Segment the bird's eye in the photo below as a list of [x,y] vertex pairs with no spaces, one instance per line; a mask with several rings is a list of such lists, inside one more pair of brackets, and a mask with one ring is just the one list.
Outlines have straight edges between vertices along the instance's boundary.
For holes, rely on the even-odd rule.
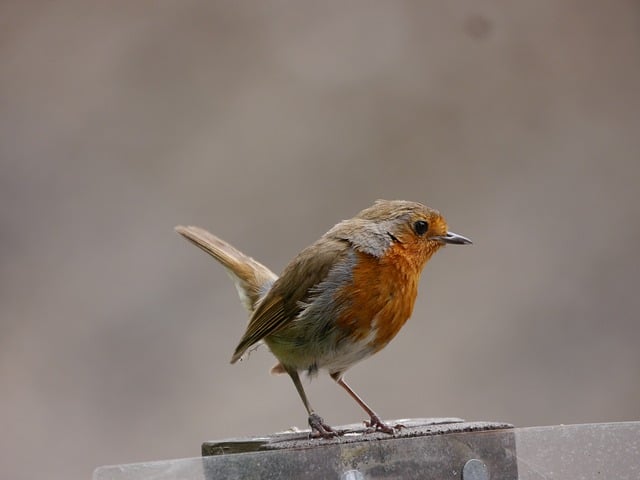
[[414,222],[414,228],[417,234],[420,235],[424,235],[427,231],[429,226],[427,222],[422,220],[421,220]]

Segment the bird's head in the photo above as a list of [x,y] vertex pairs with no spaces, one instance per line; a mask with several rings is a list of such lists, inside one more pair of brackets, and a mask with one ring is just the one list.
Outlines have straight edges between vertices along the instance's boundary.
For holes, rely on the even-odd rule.
[[419,203],[399,200],[377,200],[372,206],[363,210],[355,217],[335,226],[348,235],[345,236],[357,249],[378,257],[382,257],[391,249],[395,252],[401,252],[420,268],[440,248],[448,244],[465,245],[473,243],[467,238],[449,231],[445,218],[436,210]]

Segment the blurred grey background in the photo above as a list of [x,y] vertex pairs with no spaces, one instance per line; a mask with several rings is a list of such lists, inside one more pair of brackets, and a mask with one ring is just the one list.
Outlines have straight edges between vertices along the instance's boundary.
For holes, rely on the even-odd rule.
[[[346,378],[383,417],[459,416],[472,420],[504,420],[522,426],[638,419],[640,400],[639,258],[640,226],[640,8],[637,1],[547,0],[524,2],[487,1],[221,2],[223,1],[1,2],[0,9],[0,465],[3,479],[87,479],[97,465],[197,456],[201,441],[305,426],[306,414],[289,378],[267,374],[274,361],[263,347],[241,365],[228,364],[247,318],[222,268],[172,231],[175,224],[196,224],[208,228],[277,271],[331,226],[381,198],[411,199],[437,208],[445,214],[453,231],[472,237],[475,246],[442,250],[426,268],[412,320],[385,351],[355,367]],[[306,387],[316,409],[333,425],[365,419],[358,406],[325,375]]]

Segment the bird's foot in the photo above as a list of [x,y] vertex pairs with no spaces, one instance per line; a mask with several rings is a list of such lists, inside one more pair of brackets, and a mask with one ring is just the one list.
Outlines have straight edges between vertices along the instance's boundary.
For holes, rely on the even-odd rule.
[[403,428],[407,428],[404,425],[398,424],[390,426],[381,421],[379,417],[375,414],[371,416],[370,422],[365,421],[364,423],[367,428],[369,432],[381,432],[393,435],[397,431]]
[[309,414],[308,422],[312,430],[311,435],[312,438],[321,438],[328,439],[333,438],[341,434],[325,423],[323,419],[315,413]]

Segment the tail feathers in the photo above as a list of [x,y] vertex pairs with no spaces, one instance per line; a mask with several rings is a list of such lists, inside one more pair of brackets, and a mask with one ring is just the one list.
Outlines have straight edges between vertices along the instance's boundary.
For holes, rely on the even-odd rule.
[[212,256],[223,265],[234,282],[240,298],[243,304],[251,315],[258,304],[278,277],[266,267],[238,250],[228,243],[217,237],[206,230],[195,226],[178,226],[174,229],[191,242]]

